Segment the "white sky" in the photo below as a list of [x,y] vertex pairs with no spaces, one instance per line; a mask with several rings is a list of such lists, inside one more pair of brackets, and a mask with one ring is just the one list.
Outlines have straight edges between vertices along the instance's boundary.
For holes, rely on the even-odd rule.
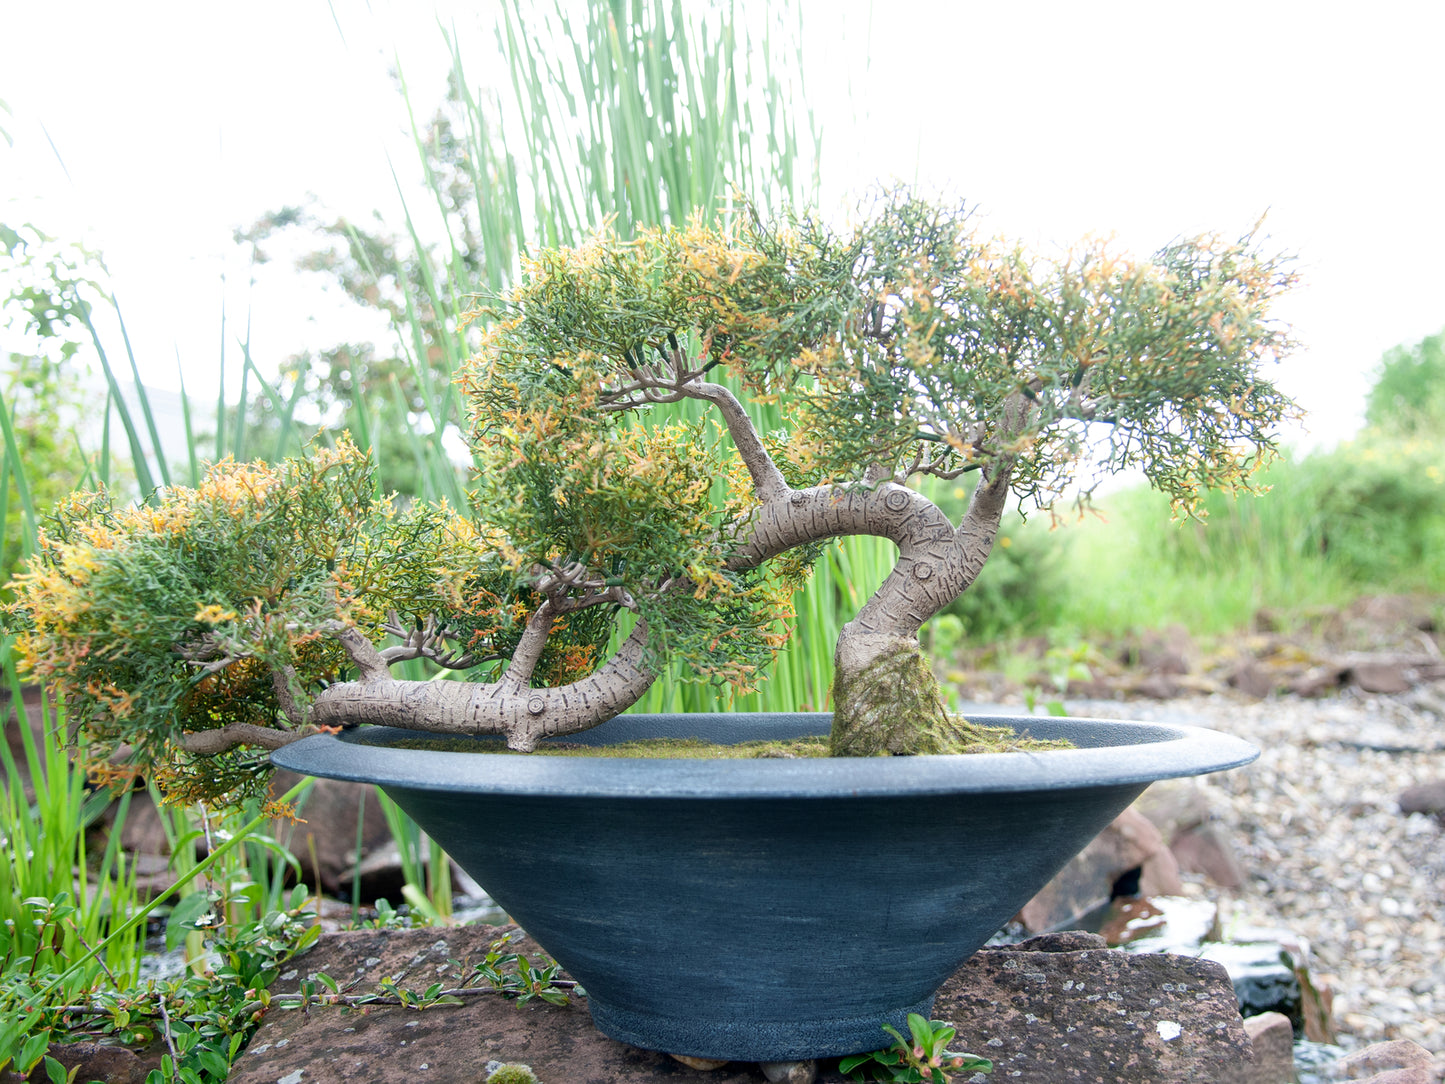
[[[1267,210],[1271,242],[1298,254],[1305,284],[1280,307],[1306,346],[1277,375],[1311,413],[1309,442],[1332,442],[1354,431],[1369,372],[1384,350],[1445,327],[1445,4],[1383,1],[1366,6],[1305,3],[1026,2],[919,0],[894,4],[805,0],[811,106],[824,122],[824,207],[838,208],[873,181],[900,178],[977,203],[990,229],[1048,248],[1090,232],[1115,233],[1126,247],[1147,251],[1177,236],[1213,229],[1239,236]],[[392,165],[417,203],[416,168],[402,103],[385,74],[396,51],[420,112],[429,113],[441,96],[445,64],[440,30],[426,7],[400,0],[129,4],[0,0],[0,95],[14,115],[0,118],[15,146],[0,145],[0,217],[87,241],[105,253],[145,380],[174,388],[179,356],[191,392],[213,396],[224,272],[229,334],[242,335],[249,308],[254,358],[269,373],[290,353],[364,334],[282,266],[267,266],[255,287],[230,231],[309,193],[356,219],[378,208],[396,229],[402,225]],[[489,58],[493,4],[449,2],[441,17],[459,28],[474,79],[505,81]],[[226,357],[232,375],[240,361],[233,340]]]

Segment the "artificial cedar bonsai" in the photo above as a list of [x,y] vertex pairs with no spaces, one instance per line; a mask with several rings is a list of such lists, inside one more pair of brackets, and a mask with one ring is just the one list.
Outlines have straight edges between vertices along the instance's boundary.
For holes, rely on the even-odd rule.
[[[921,625],[970,586],[985,562],[1007,503],[1083,500],[1103,476],[1136,468],[1187,512],[1206,488],[1247,487],[1290,403],[1259,371],[1289,345],[1267,308],[1291,277],[1253,244],[1208,237],[1174,243],[1145,262],[1132,262],[1091,241],[1050,262],[978,236],[963,208],[933,205],[900,192],[885,196],[861,227],[836,234],[809,217],[772,226],[747,216],[722,229],[692,224],[542,253],[525,264],[519,286],[487,308],[482,348],[462,373],[478,479],[471,516],[443,506],[398,506],[373,494],[365,457],[346,440],[275,467],[219,463],[197,489],[162,489],[139,507],[118,510],[104,494],[79,494],[62,503],[12,607],[24,664],[65,690],[69,709],[106,750],[120,743],[188,795],[230,795],[264,772],[264,753],[319,726],[376,723],[451,734],[500,733],[515,750],[590,727],[629,707],[650,687],[662,656],[680,657],[696,678],[749,686],[778,647],[791,593],[823,543],[845,534],[878,534],[899,546],[894,570],[841,633],[835,651],[833,754],[933,753],[977,748],[987,736],[947,711],[916,637]],[[908,481],[978,474],[966,513],[956,525]],[[396,680],[390,667],[411,658],[472,672],[473,681]],[[782,405],[787,429],[760,434],[745,405],[748,399]],[[696,421],[655,421],[651,405],[696,402]],[[614,652],[605,651],[621,613],[634,621]]]

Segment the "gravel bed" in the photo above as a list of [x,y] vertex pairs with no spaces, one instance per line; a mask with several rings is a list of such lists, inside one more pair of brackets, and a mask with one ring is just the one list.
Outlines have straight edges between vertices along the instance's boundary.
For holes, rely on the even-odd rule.
[[1445,1052],[1445,830],[1433,816],[1401,814],[1396,798],[1408,786],[1445,777],[1445,682],[1394,697],[1345,694],[1325,701],[1285,697],[1255,702],[1221,695],[1162,702],[1069,702],[1070,714],[1195,723],[1237,735],[1260,745],[1262,756],[1251,766],[1201,780],[1220,801],[1220,816],[1230,830],[1250,883],[1233,895],[1211,887],[1210,892],[1231,921],[1285,927],[1308,940],[1315,980],[1333,989],[1335,1022],[1343,1045],[1408,1038],[1437,1053]]

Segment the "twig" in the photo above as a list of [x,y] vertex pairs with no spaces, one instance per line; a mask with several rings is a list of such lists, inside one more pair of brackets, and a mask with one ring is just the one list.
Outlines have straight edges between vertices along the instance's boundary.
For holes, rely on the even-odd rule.
[[[271,1003],[340,1005],[348,1007],[356,1007],[364,1005],[400,1005],[407,1004],[401,998],[390,995],[375,994],[350,995],[338,993],[312,994],[298,994],[273,994],[270,999]],[[515,996],[519,991],[488,986],[446,989],[438,992],[434,997],[476,995],[492,995]],[[547,983],[548,987],[565,990],[575,989],[578,984],[575,980],[552,979]]]

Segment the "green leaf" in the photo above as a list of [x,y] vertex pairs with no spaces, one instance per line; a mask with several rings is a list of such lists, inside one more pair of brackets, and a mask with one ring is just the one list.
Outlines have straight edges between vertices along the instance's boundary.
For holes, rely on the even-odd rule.
[[15,1059],[16,1068],[23,1074],[28,1074],[38,1063],[49,1047],[51,1032],[47,1029],[31,1036],[23,1043],[18,1054]]

